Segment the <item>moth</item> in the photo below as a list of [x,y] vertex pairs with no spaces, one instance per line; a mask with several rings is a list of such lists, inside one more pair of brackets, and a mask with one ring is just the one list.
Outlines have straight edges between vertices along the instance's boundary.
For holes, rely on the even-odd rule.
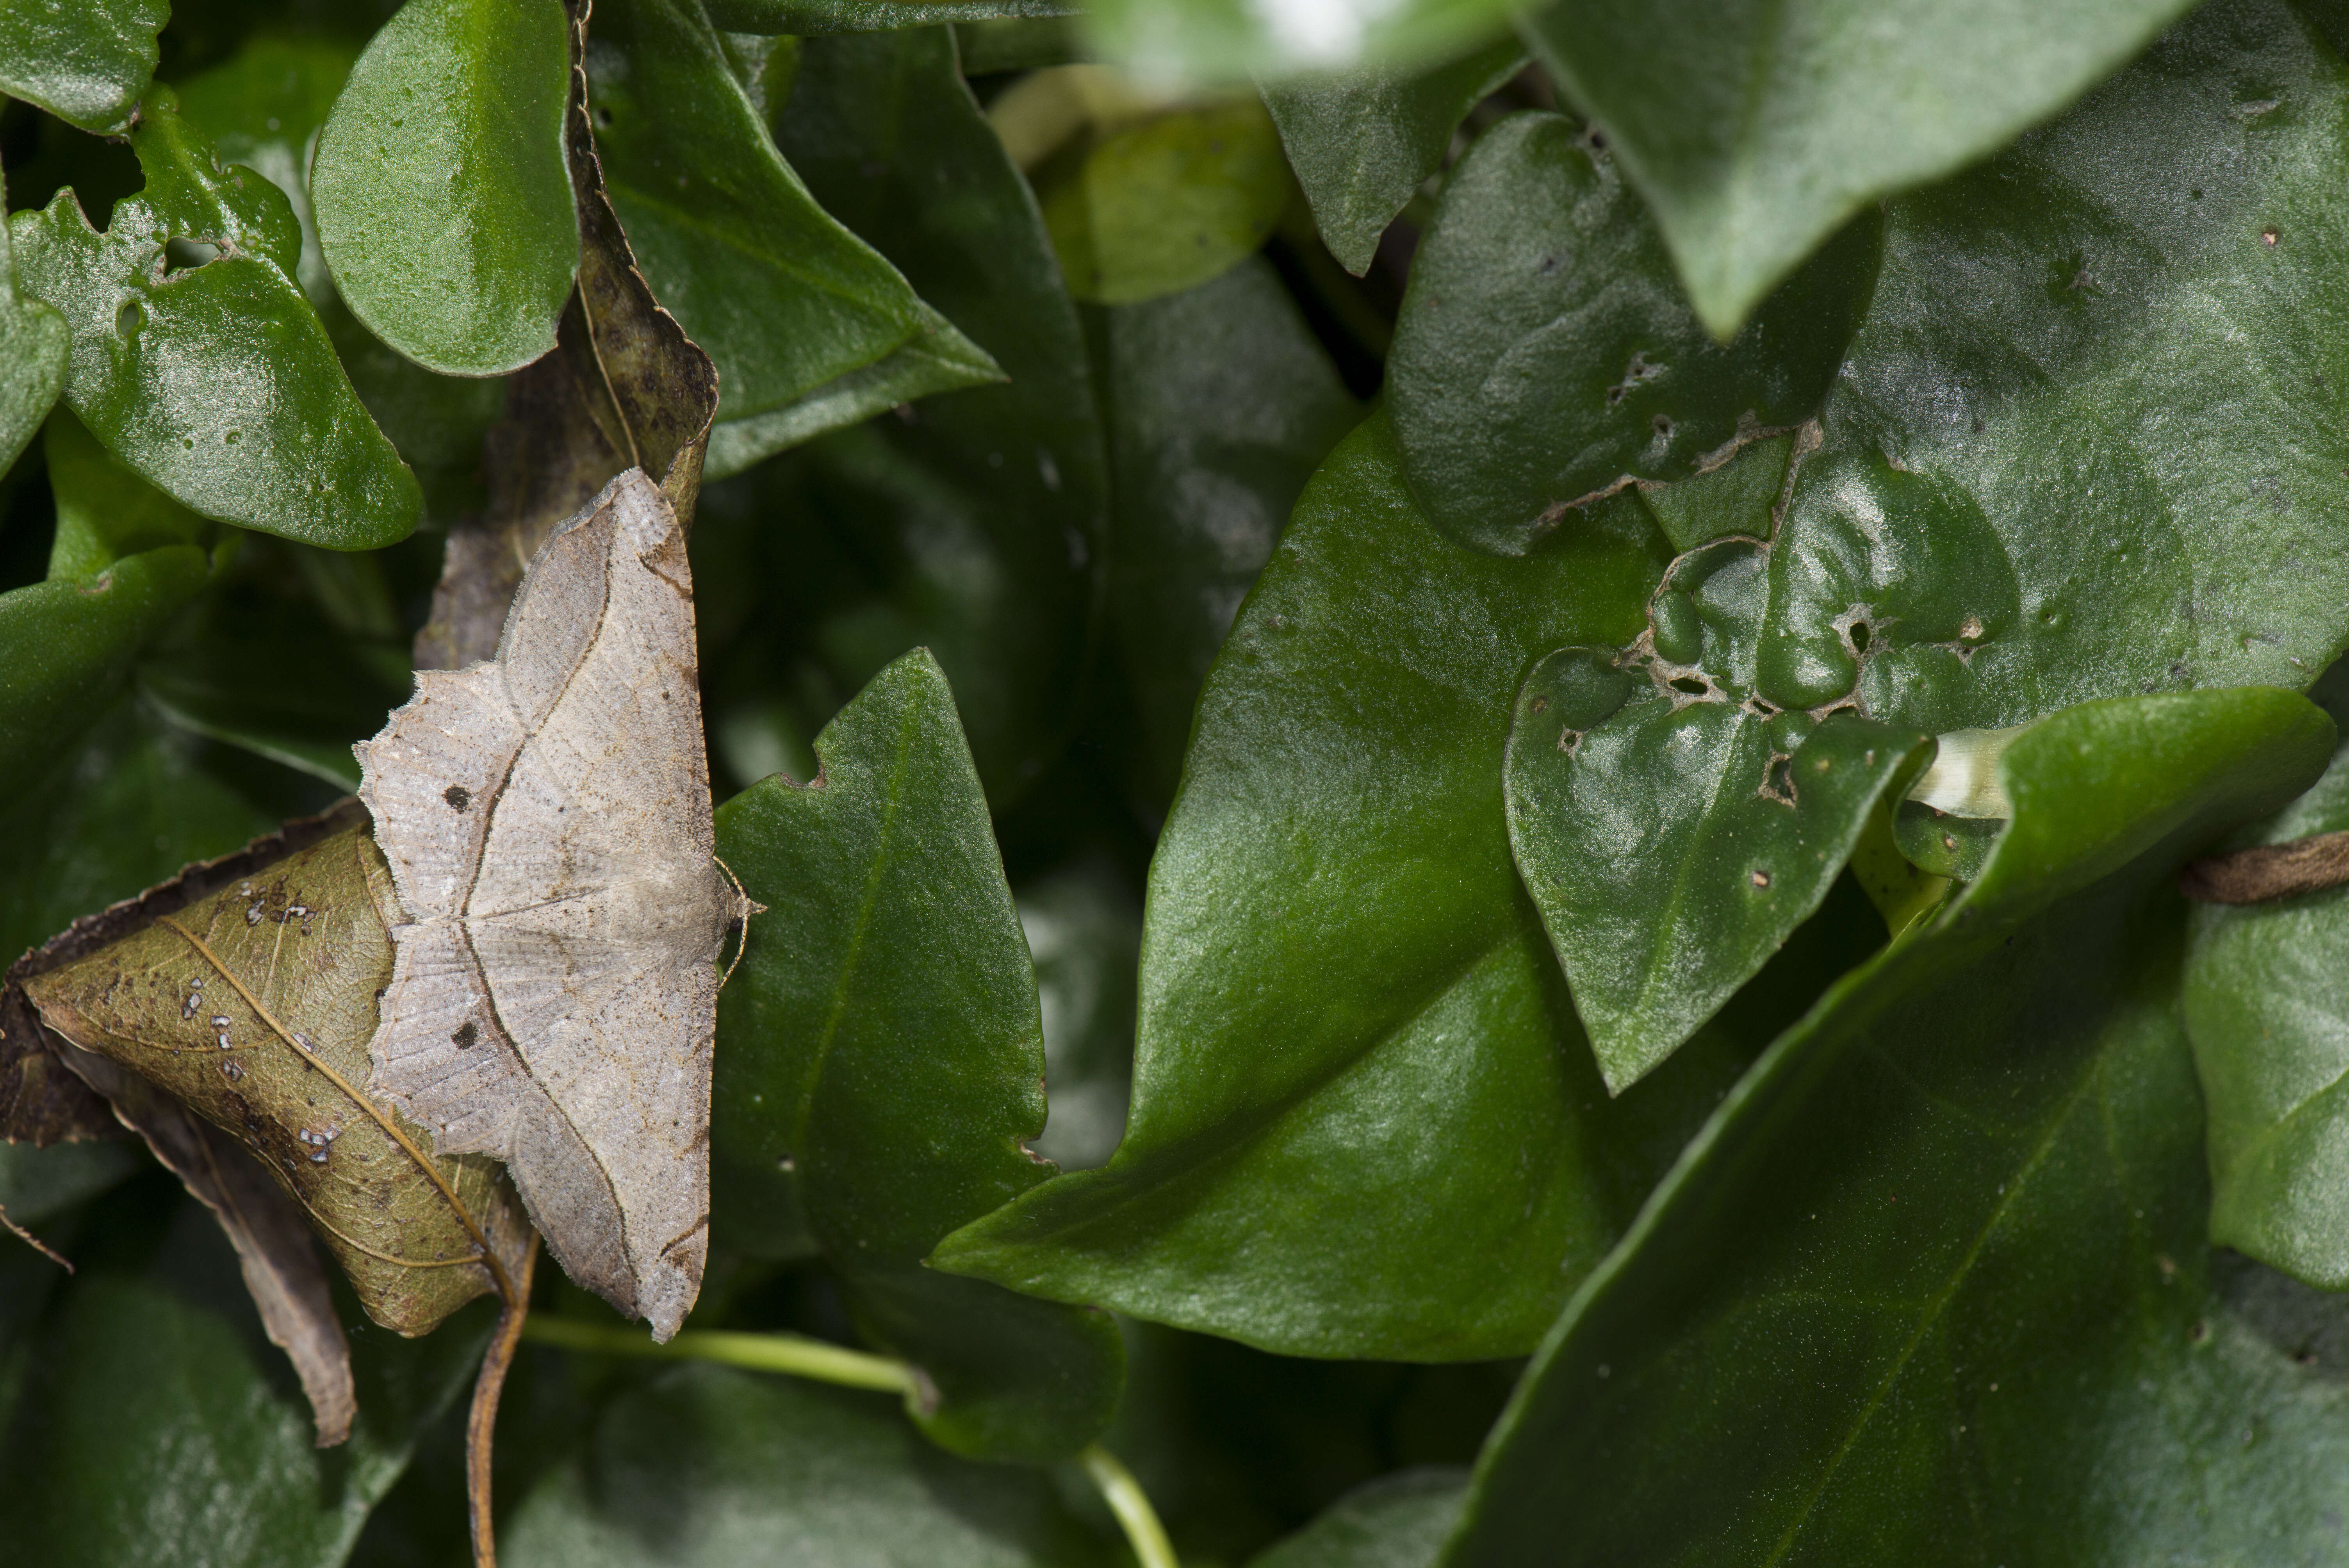
[[696,1299],[707,1252],[709,1115],[719,959],[725,938],[757,909],[717,861],[698,685],[692,584],[683,529],[668,500],[641,469],[628,469],[550,536],[533,558],[509,613],[494,659],[456,672],[420,671],[416,694],[357,754],[367,805],[407,919],[390,927],[397,955],[370,1047],[373,1085],[435,1134],[439,1150],[500,1158],[554,1254],[571,1277],[669,1339]]

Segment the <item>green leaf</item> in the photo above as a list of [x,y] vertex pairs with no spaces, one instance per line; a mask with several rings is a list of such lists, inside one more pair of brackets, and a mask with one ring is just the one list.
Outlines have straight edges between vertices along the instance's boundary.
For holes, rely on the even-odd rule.
[[900,1568],[1092,1568],[1107,1553],[1065,1511],[1042,1476],[952,1460],[923,1445],[881,1398],[705,1366],[679,1367],[611,1402],[571,1462],[554,1471],[522,1501],[502,1532],[501,1560],[517,1568],[628,1568],[649,1562],[721,1568],[750,1563],[869,1563]]
[[564,147],[564,119],[570,80],[569,24],[557,0],[411,0],[379,30],[357,62],[318,141],[310,183],[325,258],[346,304],[375,335],[429,370],[482,377],[516,369],[548,352],[577,267],[580,239]]
[[412,696],[406,647],[396,638],[372,642],[328,620],[307,603],[265,593],[243,583],[211,597],[140,663],[137,688],[152,711],[176,725],[347,791],[356,790],[361,779],[352,747],[381,728],[386,713]]
[[110,135],[129,129],[159,59],[158,35],[171,13],[169,0],[111,0],[105,5],[26,0],[0,10],[0,93],[28,100],[87,131]]
[[1421,68],[1484,46],[1507,28],[1507,9],[1491,0],[1350,0],[1323,7],[1270,6],[1242,0],[1095,0],[1085,7],[1085,20],[1099,51],[1161,79],[1237,82],[1309,72],[1336,71],[1367,64]]
[[42,1150],[26,1143],[0,1143],[0,1208],[13,1220],[28,1226],[39,1224],[116,1186],[140,1169],[142,1162],[131,1143],[120,1140],[63,1143]]
[[1983,876],[1952,911],[1841,984],[1733,1090],[1616,1252],[1584,1284],[1541,1349],[1487,1449],[1446,1564],[1780,1561],[1942,1563],[2289,1560],[2332,1550],[2319,1503],[2344,1460],[2342,1392],[2291,1361],[2297,1346],[2216,1284],[2204,1234],[2199,1101],[2173,991],[2185,910],[2163,876],[2200,839],[2305,789],[2332,748],[2331,721],[2296,695],[2260,688],[2118,699],[2065,710],[2016,740],[2001,764],[2016,814]]
[[[2349,1003],[2342,958],[2349,947],[2349,908],[2339,889],[2249,906],[2198,905],[2181,981],[2183,1011],[2208,1108],[2212,1239],[2315,1285],[2336,1291],[2349,1285],[2349,1197],[2333,1178],[2349,1138],[2349,1109],[2344,1109],[2341,1047]],[[2275,843],[2349,828],[2349,746],[2344,746],[2314,788],[2241,839],[2242,843]],[[2312,694],[2338,721],[2349,708],[2349,668],[2336,666]]]
[[1989,12],[1955,9],[1919,0],[1805,0],[1789,6],[1721,6],[1698,0],[1579,0],[1554,5],[1526,25],[1526,36],[1562,89],[1600,127],[1661,228],[1700,317],[1725,339],[1794,268],[1847,219],[1880,197],[1952,174],[2054,113],[2137,53],[2191,0],[2074,0]]
[[718,36],[690,0],[625,0],[598,13],[587,60],[597,145],[609,192],[648,284],[717,366],[721,401],[709,475],[720,478],[789,445],[920,396],[1002,378],[992,359],[917,297],[889,262],[820,208],[776,148],[761,116],[733,74]]
[[1011,17],[1053,18],[1076,15],[1079,7],[1061,0],[707,0],[706,8],[712,24],[721,30],[758,35],[818,36],[883,31]]
[[[6,225],[0,222],[0,474],[7,471],[63,391],[70,335],[63,318],[43,303],[19,296]],[[0,198],[5,198],[5,183],[0,183]]]
[[1288,201],[1289,182],[1274,122],[1260,102],[1251,98],[1172,111],[1112,133],[1075,155],[1073,167],[1040,170],[1039,182],[1045,222],[1072,294],[1079,299],[1107,304],[1134,304],[1192,288],[1222,273],[1261,247]]
[[[1108,476],[1081,325],[1060,276],[1032,196],[956,71],[950,29],[932,28],[810,40],[776,134],[784,152],[823,205],[896,264],[911,284],[1002,366],[1010,382],[931,397],[888,418],[833,435],[759,471],[733,546],[769,552],[772,564],[728,573],[696,565],[705,596],[721,574],[769,585],[740,611],[773,618],[781,647],[746,648],[740,665],[708,672],[714,690],[737,678],[770,702],[778,691],[802,692],[801,734],[812,733],[844,698],[909,647],[930,646],[951,678],[990,799],[1000,810],[1042,776],[1073,728],[1079,689],[1093,657],[1107,558]],[[713,515],[696,540],[697,562],[720,527]]]
[[1185,775],[1151,869],[1133,1104],[1124,1141],[1106,1168],[1059,1178],[956,1233],[933,1256],[938,1266],[1294,1354],[1446,1361],[1521,1353],[1534,1343],[1753,1047],[1816,991],[1808,965],[1836,973],[1881,935],[1862,903],[1868,934],[1788,960],[1806,972],[1789,995],[1733,1013],[1651,1082],[1609,1101],[1509,853],[1500,766],[1511,701],[1529,664],[1561,643],[1628,640],[1663,555],[1646,528],[1566,536],[1523,560],[1503,561],[1456,546],[1433,531],[1403,488],[1384,417],[1376,415],[1341,445],[1312,481],[1206,681]]
[[103,234],[90,228],[73,192],[62,191],[44,211],[15,213],[10,224],[22,286],[65,315],[73,338],[64,397],[78,417],[111,451],[159,488],[204,516],[340,549],[372,549],[406,536],[420,509],[417,481],[360,405],[297,281],[301,228],[281,192],[255,172],[222,164],[201,133],[178,115],[171,89],[156,86],[129,139],[147,181],[140,192],[119,201]]
[[[1803,464],[1773,562],[1775,645],[1764,650],[1758,689],[1782,707],[1849,696],[1868,717],[1934,731],[2004,727],[2089,697],[2197,686],[2310,684],[2343,648],[2339,598],[2311,566],[2349,544],[2334,520],[2349,509],[2349,339],[2330,325],[2331,257],[2349,238],[2349,218],[2333,202],[2335,160],[2349,127],[2349,69],[2284,5],[2246,1],[2199,12],[2142,60],[2059,121],[1976,171],[1886,204],[1883,265],[1870,308],[1824,413],[1825,453]],[[1863,658],[1834,618],[1879,605]],[[2246,107],[2238,84],[2257,80],[2261,97]]]
[[52,412],[44,428],[44,455],[57,514],[47,575],[53,582],[91,577],[123,557],[175,545],[209,546],[219,531],[207,521],[152,486],[98,443],[67,408]]
[[1145,304],[1108,307],[1090,315],[1098,382],[1107,414],[1116,509],[1110,583],[1110,617],[1136,722],[1127,769],[1132,790],[1154,816],[1162,815],[1177,781],[1200,688],[1244,596],[1260,571],[1310,473],[1361,413],[1268,262],[1251,258],[1207,284]]
[[171,727],[136,702],[119,702],[94,714],[88,738],[63,755],[50,789],[33,792],[12,784],[0,794],[7,808],[0,838],[0,951],[18,954],[66,928],[72,921],[166,881],[188,863],[227,854],[292,816],[316,810],[332,793]]
[[141,649],[206,582],[210,565],[203,551],[181,544],[147,552],[119,561],[90,579],[49,581],[0,594],[0,667],[7,673],[0,686],[0,800],[16,800],[51,771],[92,724],[103,716]]
[[1454,131],[1472,108],[1515,76],[1526,63],[1525,48],[1514,39],[1505,39],[1430,71],[1372,67],[1343,74],[1300,77],[1266,85],[1263,97],[1279,129],[1283,149],[1312,210],[1316,227],[1332,256],[1357,277],[1368,273],[1381,236],[1426,180],[1440,169]]
[[1430,1568],[1460,1512],[1466,1477],[1452,1469],[1423,1469],[1401,1471],[1350,1492],[1303,1530],[1252,1561],[1249,1568]]
[[1515,861],[1557,950],[1609,1092],[1619,1092],[1666,1057],[1744,983],[1821,903],[1880,801],[1896,800],[1930,759],[1928,737],[1852,717],[1758,711],[1731,696],[1734,685],[1750,685],[1770,556],[1767,545],[1732,540],[1681,556],[1651,600],[1650,643],[1624,649],[1567,647],[1536,665],[1518,696],[1505,765]]
[[[2329,519],[2349,500],[2349,442],[2309,409],[2337,407],[2349,344],[2321,328],[2325,284],[2299,251],[2327,249],[2341,223],[2327,194],[2335,140],[2349,126],[2349,74],[2290,11],[2252,5],[2204,14],[2059,122],[1973,175],[1887,203],[1877,289],[1821,417],[1823,449],[1799,459],[1784,503],[1758,450],[1696,481],[1642,491],[1641,501],[1691,554],[1675,573],[1762,546],[1696,543],[1725,533],[1768,540],[1767,601],[1755,631],[1724,642],[1692,600],[1657,598],[1648,670],[1724,700],[1682,722],[1784,735],[1725,765],[1714,821],[1757,810],[1754,790],[1783,795],[1768,770],[1811,724],[1843,709],[1905,732],[2001,729],[2100,696],[2242,682],[2302,686],[2342,648],[2338,602],[2301,562],[2337,548]],[[1601,867],[1659,819],[1623,809],[1595,782],[1579,816],[1550,815],[1541,854],[1520,856],[1538,889],[1545,855],[1575,879],[1538,893],[1612,1078],[1656,1057],[1703,999],[1671,986],[1643,1022],[1629,997],[1694,950],[1722,966],[1706,983],[1724,994],[1766,947],[1766,923],[1745,958],[1662,899],[1592,901]],[[1899,809],[1895,838],[1930,872],[1974,875],[1999,823],[1935,816],[1913,803]],[[1718,841],[1715,887],[1773,852],[1764,837],[1740,828]],[[2294,113],[2240,113],[2230,72],[2272,83]],[[1617,931],[1614,996],[1596,982],[1595,934]],[[1821,848],[1841,855],[1868,807],[1853,797]],[[2212,408],[2213,418],[2178,425],[2150,410]],[[2210,169],[2213,140],[2245,154]],[[1659,954],[1652,972],[1621,954]]]
[[15,1482],[0,1495],[0,1529],[25,1560],[107,1565],[249,1563],[328,1568],[342,1562],[368,1513],[405,1470],[417,1431],[450,1405],[471,1374],[491,1321],[481,1311],[425,1341],[362,1334],[352,1344],[359,1413],[347,1447],[316,1449],[310,1415],[278,1352],[264,1337],[230,1251],[210,1216],[150,1177],[102,1201],[75,1256],[78,1272],[57,1295],[35,1333],[24,1391],[11,1409],[4,1456]]
[[481,508],[485,498],[479,480],[483,436],[505,406],[505,387],[498,379],[438,375],[391,348],[354,317],[336,292],[320,247],[305,170],[311,135],[325,123],[357,56],[357,45],[329,37],[263,36],[249,39],[229,60],[179,85],[182,114],[212,137],[223,160],[254,168],[284,191],[303,226],[303,250],[296,278],[317,310],[360,402],[419,478],[428,516],[445,521]]
[[1875,225],[1860,222],[1788,284],[1733,341],[1717,343],[1690,311],[1652,222],[1603,148],[1563,116],[1527,112],[1500,122],[1480,139],[1448,178],[1437,216],[1416,253],[1388,365],[1397,439],[1413,489],[1439,527],[1464,542],[1503,554],[1521,553],[1584,501],[1628,476],[1653,481],[1695,474],[1728,444],[1760,428],[1790,426],[1816,413],[1866,307],[1878,258]]
[[890,666],[816,738],[820,772],[808,786],[771,778],[726,803],[718,815],[719,851],[754,895],[775,906],[752,923],[740,974],[723,996],[712,1130],[721,1240],[732,1213],[796,1208],[842,1274],[867,1332],[924,1368],[938,1395],[915,1412],[929,1435],[957,1453],[1040,1458],[1073,1452],[1099,1432],[1115,1398],[1123,1358],[1107,1316],[1033,1301],[926,1270],[921,1262],[942,1235],[1042,1181],[1050,1171],[1022,1146],[1043,1124],[1043,1045],[1030,959],[946,679],[935,662],[918,650]]
[[1019,922],[1034,966],[1046,1059],[1049,1116],[1042,1134],[1027,1141],[1036,1153],[1063,1170],[1092,1169],[1107,1161],[1123,1132],[1132,1078],[1136,960],[1142,934],[1139,893],[1106,861],[1090,859],[1064,867],[1022,888],[1017,897]]

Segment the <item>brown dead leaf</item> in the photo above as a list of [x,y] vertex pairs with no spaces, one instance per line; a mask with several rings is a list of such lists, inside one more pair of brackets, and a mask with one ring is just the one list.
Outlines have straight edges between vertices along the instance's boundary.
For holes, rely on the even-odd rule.
[[[376,1322],[406,1335],[425,1333],[473,1296],[504,1289],[531,1237],[526,1219],[492,1161],[430,1155],[428,1134],[364,1092],[378,994],[389,983],[393,952],[386,923],[398,913],[389,872],[354,801],[327,817],[301,823],[75,927],[11,974],[49,1029],[195,1112],[251,1154],[308,1218]],[[136,1124],[155,1143],[154,1115]],[[110,1098],[122,1085],[92,1082]]]
[[35,1013],[22,995],[12,989],[0,989],[0,1141],[28,1141],[42,1149],[57,1143],[122,1137],[123,1130],[103,1099],[74,1074],[45,1042]]
[[490,434],[484,459],[491,500],[486,514],[451,527],[430,619],[414,642],[417,669],[458,669],[492,656],[521,576],[547,536],[629,467],[652,474],[689,531],[719,389],[712,363],[655,298],[638,269],[604,187],[587,108],[584,56],[588,5],[572,3],[573,79],[565,139],[583,242],[577,284],[560,321],[556,348],[511,379],[506,417]]

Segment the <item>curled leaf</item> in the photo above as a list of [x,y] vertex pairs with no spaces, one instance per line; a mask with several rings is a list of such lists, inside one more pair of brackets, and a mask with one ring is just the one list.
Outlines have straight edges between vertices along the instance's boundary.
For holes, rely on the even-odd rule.
[[250,1151],[304,1211],[376,1322],[408,1336],[428,1332],[471,1298],[501,1288],[529,1240],[521,1209],[490,1161],[429,1156],[425,1133],[364,1091],[378,994],[389,983],[393,955],[386,913],[397,911],[389,872],[355,804],[298,824],[77,925],[20,965],[19,983],[50,1030],[177,1100]]

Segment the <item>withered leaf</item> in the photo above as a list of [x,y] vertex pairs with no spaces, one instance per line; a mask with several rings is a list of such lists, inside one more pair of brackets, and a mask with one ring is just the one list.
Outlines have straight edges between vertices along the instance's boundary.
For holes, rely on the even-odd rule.
[[573,1278],[670,1338],[697,1296],[707,1245],[709,1101],[719,946],[750,907],[717,866],[698,687],[691,580],[682,527],[668,500],[640,469],[629,469],[542,546],[507,621],[495,663],[418,674],[418,693],[358,754],[367,801],[409,920],[391,928],[398,956],[374,1043],[375,1085],[434,1130],[440,1148],[502,1158],[551,1249]]
[[414,641],[418,669],[457,669],[491,656],[523,572],[548,534],[628,467],[658,476],[660,486],[689,531],[719,392],[710,360],[657,301],[640,272],[605,189],[588,112],[584,63],[587,5],[572,3],[573,82],[566,122],[566,147],[582,237],[578,281],[559,323],[557,346],[510,381],[506,417],[489,435],[484,457],[491,499],[487,513],[452,526],[429,620]]
[[[248,1150],[305,1212],[375,1321],[407,1336],[426,1333],[471,1298],[500,1288],[529,1242],[528,1223],[492,1161],[431,1155],[426,1132],[365,1091],[378,993],[391,981],[393,950],[387,926],[398,913],[389,872],[355,805],[202,868],[73,930],[29,959],[18,982],[49,1029],[195,1112]],[[151,1111],[131,1121],[185,1178],[196,1155],[166,1155]],[[124,1108],[129,1086],[92,1074],[93,1085]]]

